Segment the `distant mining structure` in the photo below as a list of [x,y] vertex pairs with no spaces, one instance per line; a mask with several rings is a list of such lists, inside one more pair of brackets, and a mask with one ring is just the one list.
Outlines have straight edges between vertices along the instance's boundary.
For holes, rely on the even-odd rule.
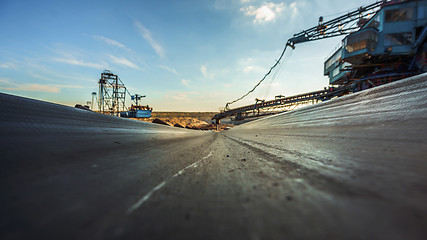
[[[108,70],[104,70],[101,74],[101,76],[98,82],[99,86],[98,101],[98,112],[105,114],[117,116],[121,117],[144,118],[150,118],[153,109],[147,105],[148,106],[142,106],[139,104],[142,98],[147,97],[144,95],[137,94],[131,95],[124,84],[117,75]],[[128,94],[134,102],[129,109],[126,105],[126,94]],[[96,92],[92,92],[92,97],[91,108],[93,111],[93,103],[96,96]]]
[[120,112],[124,112],[128,110],[125,104],[127,91],[126,87],[119,77],[108,70],[101,73],[101,77],[99,81],[99,92],[98,105],[100,113],[114,115],[119,116]]

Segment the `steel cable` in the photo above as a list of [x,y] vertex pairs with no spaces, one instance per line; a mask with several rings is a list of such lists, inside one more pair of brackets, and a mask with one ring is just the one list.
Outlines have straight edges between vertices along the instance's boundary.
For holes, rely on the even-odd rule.
[[271,88],[272,86],[280,75],[284,68],[287,64],[292,55],[293,51],[291,51],[290,54],[286,54],[288,55],[283,57],[285,57],[283,61],[280,66],[279,65],[277,69],[275,72],[271,77],[271,78],[270,82],[267,82],[267,89],[264,95],[263,94],[263,99],[266,99],[270,93]]
[[276,62],[264,76],[252,89],[245,94],[239,98],[233,101],[227,103],[224,109],[225,110],[229,109],[229,105],[230,105],[241,100],[247,96],[255,90],[270,74],[275,67],[279,64],[288,46],[288,43],[287,43],[281,54],[279,58]]

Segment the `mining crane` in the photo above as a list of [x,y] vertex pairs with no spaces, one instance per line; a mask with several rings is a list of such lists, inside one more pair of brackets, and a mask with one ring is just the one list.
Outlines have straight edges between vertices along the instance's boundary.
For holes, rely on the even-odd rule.
[[259,82],[249,91],[241,97],[233,101],[227,103],[225,107],[224,111],[230,110],[229,105],[241,100],[247,96],[257,88],[266,78],[280,62],[284,55],[286,51],[288,46],[295,50],[295,44],[327,38],[348,34],[359,29],[362,24],[367,21],[368,18],[376,13],[380,9],[382,5],[385,1],[381,1],[362,7],[331,20],[326,22],[323,21],[323,17],[319,17],[318,25],[293,35],[293,37],[288,40],[279,58],[276,62]]
[[[324,75],[329,77],[330,90],[330,94],[324,93],[322,101],[330,99],[324,96],[333,97],[377,86],[427,71],[427,45],[425,40],[427,35],[427,0],[394,0],[388,1],[384,0],[367,5],[328,21],[324,21],[324,17],[320,17],[317,25],[294,35],[287,42],[279,58],[261,80],[248,92],[241,97],[226,104],[225,109],[212,118],[218,122],[221,118],[233,116],[242,116],[252,109],[258,111],[266,105],[266,103],[252,105],[235,109],[229,109],[230,105],[246,97],[259,86],[280,62],[288,46],[294,49],[296,44],[344,35],[346,35],[340,47],[324,62]],[[277,101],[268,101],[275,105]]]
[[334,37],[349,34],[359,29],[368,21],[370,17],[374,15],[379,11],[381,7],[386,1],[380,1],[369,5],[360,7],[356,10],[347,13],[334,19],[324,22],[324,18],[321,16],[319,19],[318,25],[293,35],[293,37],[288,40],[287,44],[293,48],[294,48],[295,44],[311,41]]
[[286,43],[292,47],[299,43],[343,35],[347,35],[343,40],[340,48],[324,62],[324,74],[329,77],[329,84],[345,88],[350,92],[355,92],[384,84],[427,71],[426,56],[427,46],[424,41],[427,35],[426,0],[395,0],[393,1],[381,1],[360,8],[327,22],[323,22],[323,17],[319,18],[318,26],[309,29],[296,34]]

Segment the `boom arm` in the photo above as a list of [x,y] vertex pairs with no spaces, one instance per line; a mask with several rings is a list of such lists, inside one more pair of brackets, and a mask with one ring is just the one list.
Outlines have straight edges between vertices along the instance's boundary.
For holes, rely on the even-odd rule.
[[311,28],[296,34],[288,40],[288,45],[294,48],[295,44],[327,38],[348,34],[358,29],[365,24],[367,19],[376,14],[380,7],[387,1],[383,0],[363,7],[326,22],[323,22],[323,17],[319,17],[319,22],[317,26]]
[[375,3],[365,6],[336,18],[331,20],[327,22],[323,22],[323,17],[320,17],[318,26],[313,27],[309,29],[296,34],[291,38],[287,42],[279,58],[276,62],[258,83],[249,91],[241,97],[233,101],[227,103],[224,109],[224,111],[230,110],[229,106],[234,103],[244,98],[254,91],[266,78],[272,71],[280,62],[288,46],[295,48],[295,44],[327,38],[343,35],[351,33],[356,30],[363,26],[368,20],[370,18],[378,12],[383,4],[387,2],[387,0],[382,0]]

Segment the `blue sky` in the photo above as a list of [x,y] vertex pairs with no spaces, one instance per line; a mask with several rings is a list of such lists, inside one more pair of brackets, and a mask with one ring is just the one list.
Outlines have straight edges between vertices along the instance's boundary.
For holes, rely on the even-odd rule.
[[[306,0],[294,1],[219,0],[167,1],[24,1],[0,0],[0,27],[2,34],[0,41],[0,91],[6,93],[68,105],[83,104],[91,100],[91,92],[98,90],[97,82],[103,70],[108,69],[119,76],[131,93],[148,95],[142,102],[153,107],[155,111],[217,111],[229,101],[236,99],[252,88],[264,75],[279,56],[286,42],[293,34],[316,25],[319,17],[324,16],[326,21],[335,17],[339,14],[375,1]],[[278,70],[247,98],[231,106],[235,107],[254,103],[255,98],[271,99],[280,94],[288,96],[321,89],[329,84],[323,73],[323,63],[343,38],[338,38],[310,42],[297,45],[295,50],[288,51]]]

